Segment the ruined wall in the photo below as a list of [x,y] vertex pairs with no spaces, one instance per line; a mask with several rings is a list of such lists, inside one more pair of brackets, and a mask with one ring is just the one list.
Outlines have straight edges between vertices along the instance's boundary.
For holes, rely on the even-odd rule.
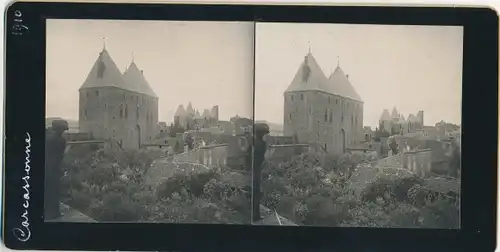
[[266,155],[266,159],[278,160],[278,161],[282,160],[285,161],[290,160],[291,157],[299,155],[306,153],[310,151],[310,145],[304,144],[292,144],[288,145],[269,145],[267,149]]
[[210,167],[219,166],[226,166],[227,149],[227,145],[222,144],[220,145],[214,145],[201,147],[197,149],[179,154],[173,156],[173,162],[183,162],[198,163],[206,165]]
[[432,155],[432,151],[429,149],[424,149],[422,150],[410,151],[403,154],[404,166],[407,169],[421,176],[425,177],[429,176],[431,171]]

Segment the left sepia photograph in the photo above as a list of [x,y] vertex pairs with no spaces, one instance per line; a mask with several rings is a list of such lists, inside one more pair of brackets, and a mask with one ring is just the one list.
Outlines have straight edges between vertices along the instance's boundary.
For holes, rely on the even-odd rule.
[[44,220],[50,222],[107,222],[152,223],[251,224],[251,147],[253,132],[254,25],[250,22],[162,21],[48,19],[46,47],[46,123],[45,208]]

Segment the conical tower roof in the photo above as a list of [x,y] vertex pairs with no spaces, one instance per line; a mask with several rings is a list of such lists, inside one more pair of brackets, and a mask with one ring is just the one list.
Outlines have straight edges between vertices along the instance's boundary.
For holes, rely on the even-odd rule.
[[180,104],[175,113],[175,116],[185,116],[186,114],[186,112],[182,104]]
[[190,101],[186,109],[186,113],[190,115],[194,115],[195,113],[195,112],[192,106],[191,102]]
[[396,108],[397,107],[394,107],[391,114],[392,118],[399,118],[399,114]]
[[103,48],[88,75],[86,79],[80,88],[80,89],[102,87],[116,87],[124,89],[127,89],[127,86],[123,79],[120,71],[115,63],[105,48]]
[[358,93],[356,91],[343,71],[340,67],[341,66],[337,66],[333,73],[329,76],[328,80],[329,82],[330,93],[362,102],[362,100]]
[[330,93],[330,90],[328,90],[328,80],[324,74],[320,67],[311,53],[308,53],[305,57],[294,78],[291,83],[288,87],[285,92],[306,91],[320,91]]
[[380,118],[380,120],[385,121],[387,121],[391,119],[389,112],[387,109],[384,109],[382,114]]
[[127,86],[127,89],[131,91],[143,94],[153,97],[157,97],[157,96],[150,86],[146,79],[145,78],[143,72],[139,69],[134,61],[132,61],[132,62],[126,70],[124,74],[123,75],[124,80]]

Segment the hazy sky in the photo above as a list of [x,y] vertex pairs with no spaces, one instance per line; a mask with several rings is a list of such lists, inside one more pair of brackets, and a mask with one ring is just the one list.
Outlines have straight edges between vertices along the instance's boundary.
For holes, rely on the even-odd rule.
[[133,54],[138,67],[142,70],[151,87],[159,97],[159,120],[171,122],[179,104],[186,106],[190,100],[194,108],[202,113],[204,109],[211,109],[213,105],[219,105],[219,117],[226,120],[237,114],[248,117],[252,115],[253,69],[253,46],[254,27],[253,23],[136,21],[78,20],[47,20],[47,94],[46,113],[48,117],[54,116],[72,119],[78,119],[78,90],[86,78],[103,47],[103,36],[106,40],[106,48],[122,73],[131,61]]
[[399,26],[329,24],[285,24],[261,23],[256,25],[256,61],[255,92],[256,98],[255,119],[279,123],[283,124],[283,92],[290,84],[308,51],[309,43],[313,55],[328,77],[337,65],[337,56],[340,60],[340,66],[348,76],[353,86],[364,101],[364,125],[376,127],[384,107],[391,111],[394,106],[407,118],[409,113],[416,114],[418,110],[423,110],[425,125],[432,125],[441,120],[461,124],[461,100],[463,33],[463,27]]

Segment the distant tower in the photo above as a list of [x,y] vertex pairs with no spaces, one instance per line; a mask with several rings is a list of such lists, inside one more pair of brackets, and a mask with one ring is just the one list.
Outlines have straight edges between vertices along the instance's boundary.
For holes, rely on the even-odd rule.
[[420,110],[421,111],[418,111],[417,115],[417,119],[421,127],[423,128],[424,124],[424,111]]

